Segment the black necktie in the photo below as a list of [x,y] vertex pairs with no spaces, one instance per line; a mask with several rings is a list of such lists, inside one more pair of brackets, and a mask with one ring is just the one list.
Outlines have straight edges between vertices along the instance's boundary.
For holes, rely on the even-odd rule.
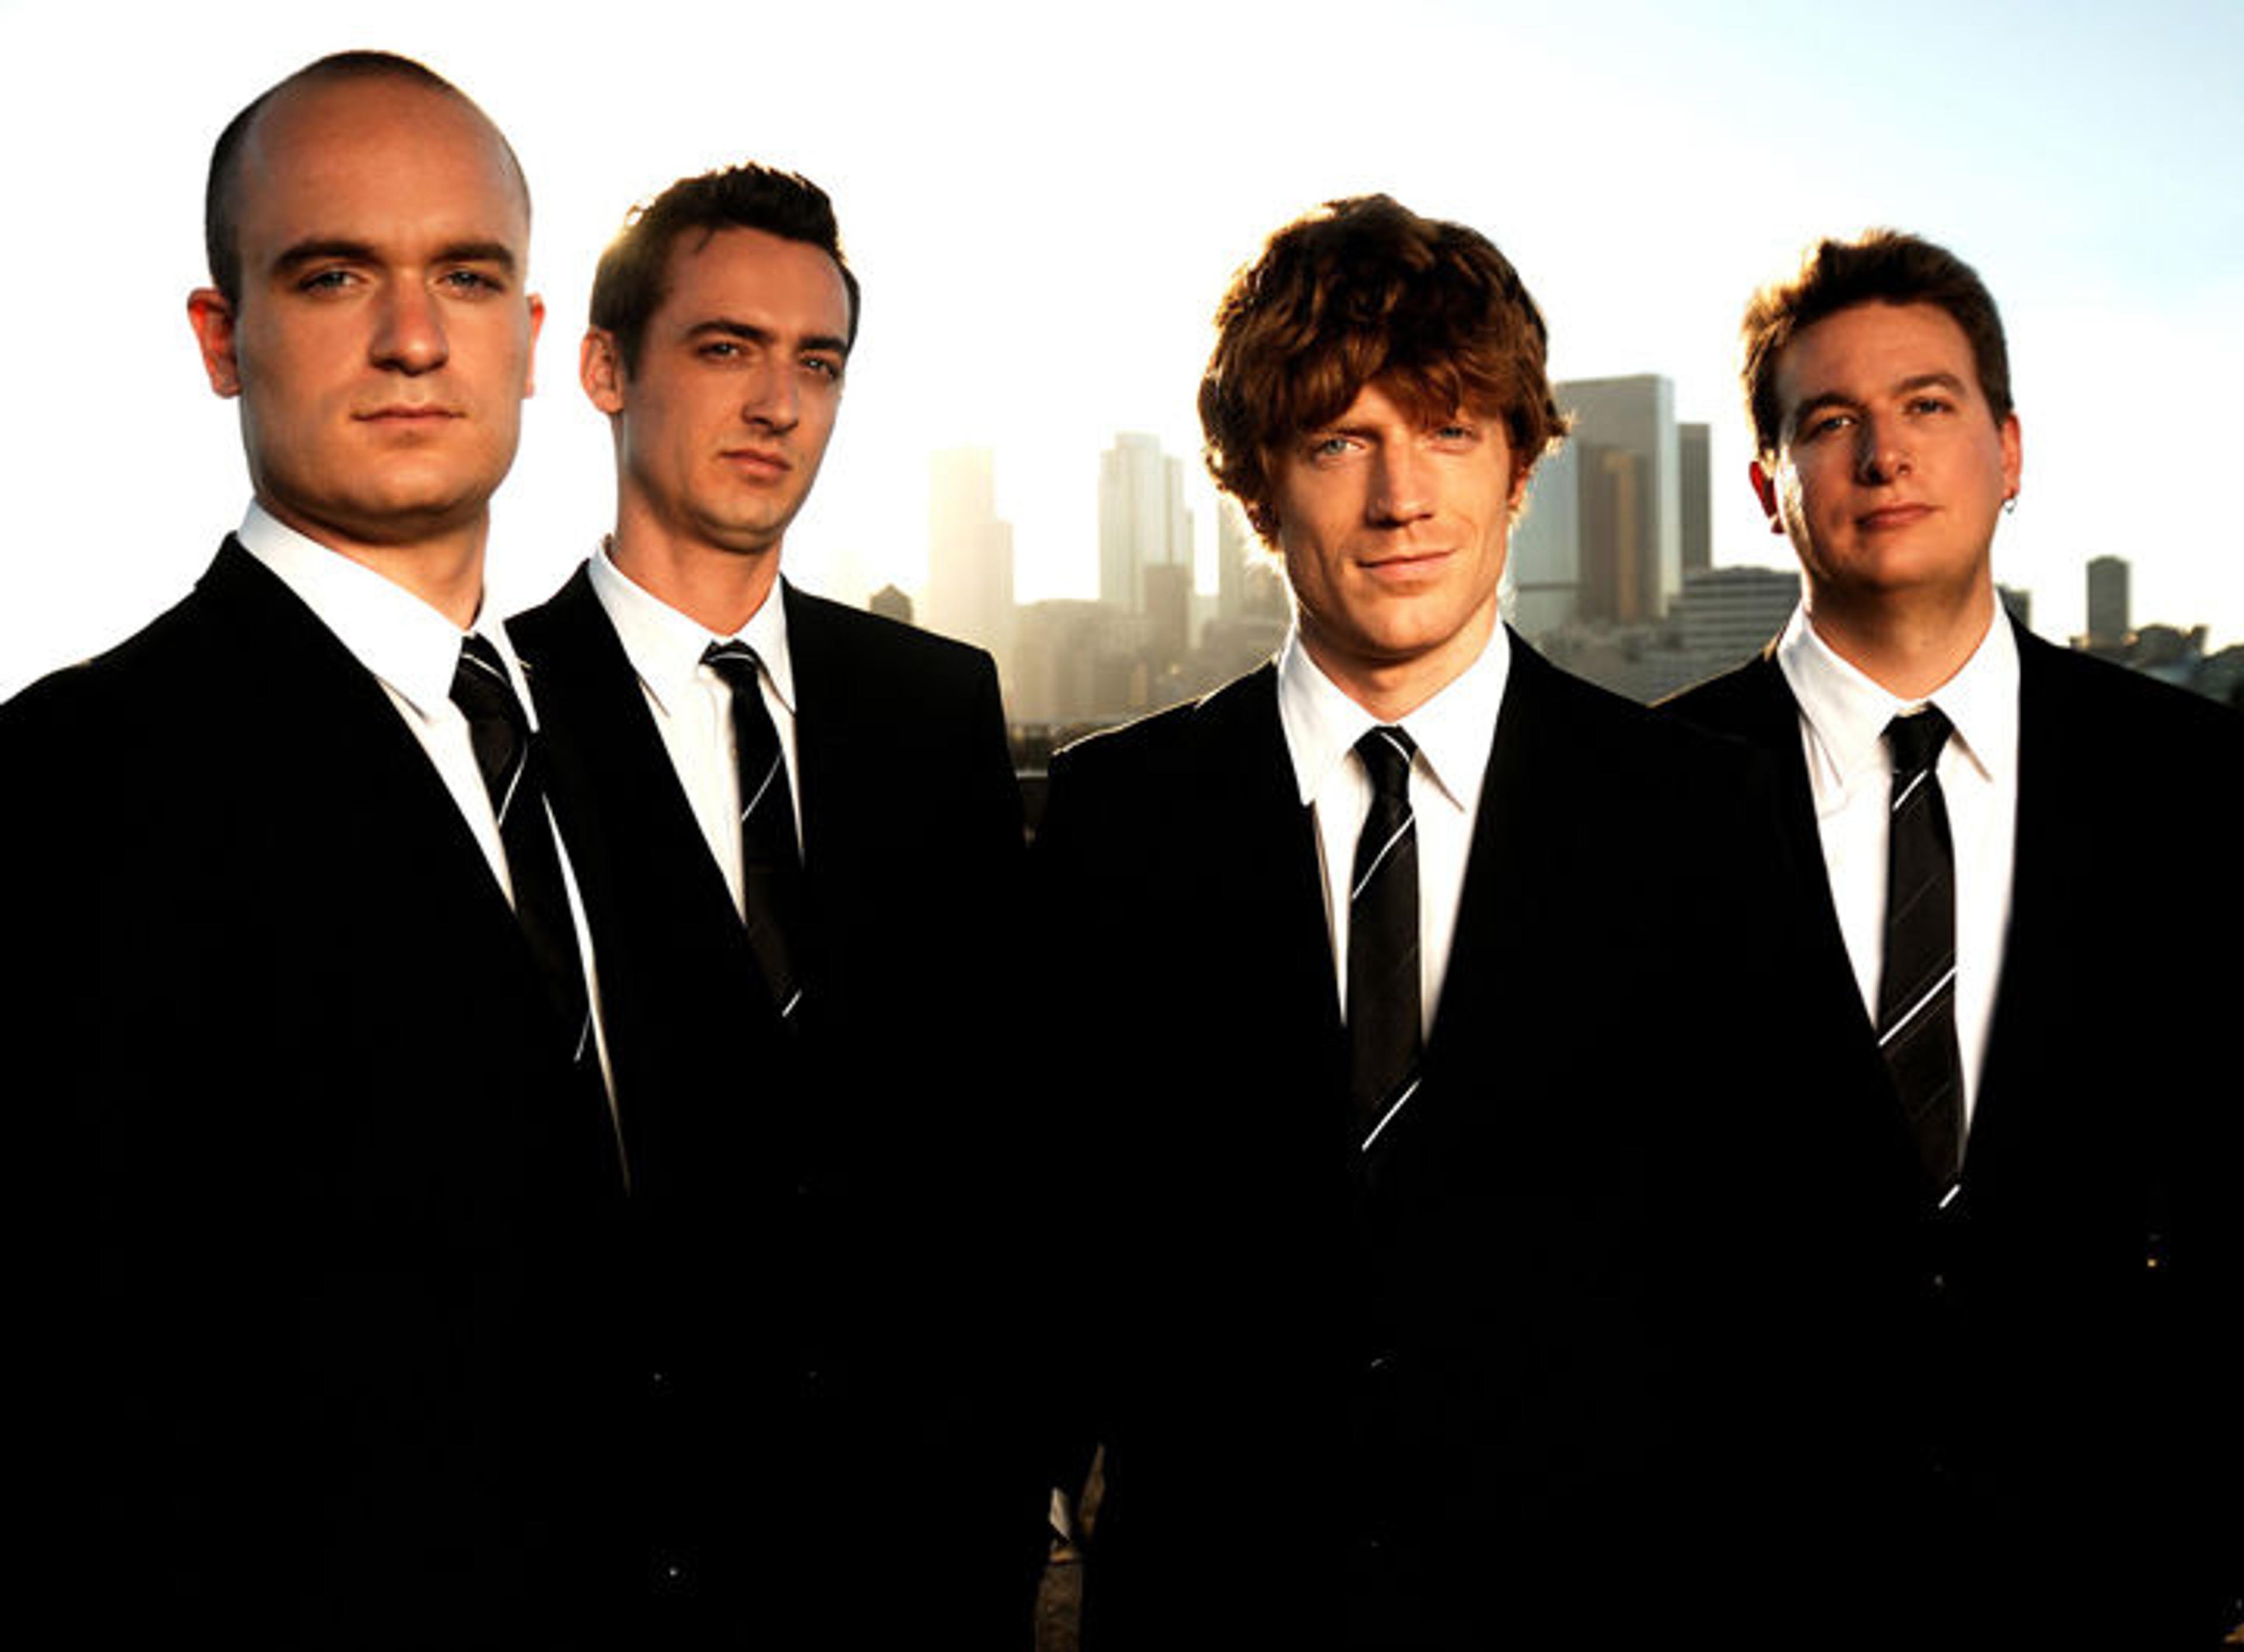
[[795,830],[792,793],[778,735],[761,694],[760,659],[749,646],[736,640],[710,645],[702,659],[729,687],[741,811],[744,918],[749,939],[781,1016],[792,1019],[800,1003],[801,987],[795,951],[801,938],[800,911],[801,863]]
[[573,924],[539,780],[525,714],[493,644],[478,634],[464,640],[450,694],[467,719],[473,748],[499,829],[513,890],[516,914],[569,1046],[571,1062],[585,1061],[591,1052],[589,1007]]
[[1944,1197],[1961,1174],[1964,1133],[1961,1060],[1955,1020],[1955,883],[1950,826],[1935,766],[1952,727],[1938,708],[1928,705],[1919,713],[1896,717],[1884,731],[1892,755],[1887,904],[1877,1019],[1879,1042],[1912,1129],[1934,1197]]
[[1373,794],[1355,851],[1349,906],[1347,1009],[1351,1058],[1351,1105],[1359,1135],[1367,1148],[1415,1088],[1421,1041],[1420,927],[1416,830],[1407,786],[1415,744],[1400,727],[1378,727],[1365,734],[1355,748],[1370,778]]

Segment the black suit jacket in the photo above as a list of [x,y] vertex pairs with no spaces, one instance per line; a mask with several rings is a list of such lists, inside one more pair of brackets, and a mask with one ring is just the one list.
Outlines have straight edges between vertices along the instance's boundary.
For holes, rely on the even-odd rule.
[[7,775],[5,931],[16,978],[6,1046],[24,1133],[18,1176],[46,1248],[21,1342],[39,1390],[19,1497],[60,1551],[54,1621],[91,1644],[186,1635],[257,1646],[566,1644],[577,1513],[570,1451],[589,1398],[575,1387],[582,1317],[595,1314],[596,1229],[620,1190],[611,1133],[599,1100],[572,1083],[513,915],[448,792],[375,680],[278,579],[229,540],[191,596],[116,651],[42,680],[0,711],[0,766]]
[[997,1344],[999,1307],[1020,1267],[1001,1213],[1017,1208],[1004,1027],[1012,1010],[1022,825],[994,669],[979,651],[783,587],[795,682],[806,904],[799,1031],[782,1028],[719,869],[706,849],[620,641],[581,570],[551,601],[511,620],[554,756],[558,796],[599,950],[605,1024],[631,1165],[638,1246],[627,1405],[636,1418],[645,1522],[627,1536],[635,1643],[766,1634],[777,1644],[895,1644],[923,1638],[985,1644],[1026,1633],[1027,1568],[1040,1558],[1041,1506],[1004,1435],[1014,1426],[1000,1386],[1019,1378]]
[[1744,1028],[1782,1027],[1795,953],[1764,779],[1750,753],[1679,731],[1556,670],[1517,639],[1422,1088],[1365,1153],[1345,1128],[1347,1066],[1312,820],[1294,787],[1269,666],[1206,698],[1059,754],[1038,847],[1067,1084],[1084,1093],[1086,1127],[1075,1155],[1086,1200],[1083,1440],[1105,1444],[1086,1646],[1619,1644],[1651,1621],[1693,1621],[1693,1602],[1736,1633],[1766,1606],[1778,1452],[1815,1455],[1824,1328],[1803,1282],[1829,1266],[1808,1214],[1787,1215],[1778,1164],[1821,1161],[1845,1107],[1794,1107],[1777,1075],[1734,1057]]
[[[1930,1215],[1906,1169],[1888,1183],[1890,1208],[1909,1212],[1910,1308],[1892,1344],[1902,1356],[1864,1399],[1867,1428],[1890,1432],[1888,1530],[1951,1561],[1922,1585],[1932,1605],[1920,1609],[1906,1565],[1873,1574],[1873,1588],[1970,1644],[2101,1634],[2128,1646],[2214,1644],[2225,1604],[2244,1591],[2233,1360],[2221,1351],[2244,1292],[2238,1268],[2239,1117],[2233,972],[2191,938],[2244,933],[2244,722],[2222,708],[2038,640],[2019,627],[2021,739],[2011,917],[1959,1198],[1944,1215]],[[1822,1059],[1883,1078],[1829,900],[1795,704],[1772,652],[1668,703],[1680,717],[1751,740],[1779,762],[1788,836],[1820,873],[1813,894],[1824,993],[1851,1010],[1846,1034]],[[1903,1127],[1889,1087],[1884,1104],[1897,1141]]]

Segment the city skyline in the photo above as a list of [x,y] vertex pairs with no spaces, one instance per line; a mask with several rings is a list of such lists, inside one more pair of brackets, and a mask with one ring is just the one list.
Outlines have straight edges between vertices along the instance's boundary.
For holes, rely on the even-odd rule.
[[[1286,635],[1289,608],[1274,555],[1247,560],[1245,518],[1227,500],[1217,511],[1218,572],[1232,565],[1235,577],[1193,589],[1176,553],[1192,525],[1180,501],[1179,460],[1144,433],[1119,432],[1100,459],[1098,594],[1013,599],[1012,525],[996,516],[995,455],[986,449],[956,449],[935,457],[928,526],[927,606],[890,586],[872,606],[981,645],[995,656],[1014,724],[1041,728],[1109,725],[1207,692],[1270,656]],[[1783,630],[1801,596],[1797,565],[1711,565],[1705,498],[1710,481],[1706,427],[1673,419],[1672,384],[1656,374],[1554,384],[1557,399],[1578,413],[1569,442],[1538,473],[1540,498],[1515,533],[1501,592],[1504,618],[1539,650],[1587,680],[1647,704],[1712,677],[1752,656]],[[2132,562],[2101,554],[2080,569],[2086,620],[2077,631],[2051,633],[2044,605],[2041,633],[2232,704],[2244,667],[2244,643],[2209,647],[2209,626],[2131,612]],[[2023,626],[2037,627],[2034,590],[2001,584],[2001,602]]]
[[[612,514],[608,437],[574,382],[591,264],[627,206],[681,173],[747,156],[800,168],[831,189],[866,295],[865,327],[828,470],[787,548],[790,577],[855,603],[887,583],[924,592],[931,455],[966,445],[990,450],[1022,601],[1096,592],[1098,458],[1119,432],[1146,432],[1178,457],[1206,586],[1220,519],[1199,463],[1193,401],[1218,295],[1269,229],[1324,198],[1375,189],[1485,230],[1514,258],[1551,322],[1554,377],[1666,376],[1678,422],[1709,426],[1713,565],[1786,566],[1746,487],[1747,436],[1732,381],[1736,319],[1747,295],[1815,234],[1890,221],[1944,240],[1979,267],[2005,310],[2025,438],[2025,496],[1997,540],[1997,577],[2034,589],[2047,635],[2083,628],[2082,565],[2104,553],[2129,559],[2138,620],[2209,626],[2216,647],[2244,637],[2244,532],[2204,494],[2228,458],[2214,397],[2244,369],[2244,212],[2227,173],[2244,141],[2244,9],[2155,4],[2125,17],[1902,0],[1871,33],[1821,34],[1758,3],[1670,13],[1635,0],[1580,20],[1538,6],[1403,0],[1373,20],[1329,3],[1221,11],[1159,0],[1117,12],[1091,40],[1034,6],[1004,3],[854,13],[845,43],[814,17],[648,3],[626,38],[545,33],[412,0],[347,25],[256,0],[239,8],[220,48],[194,17],[155,6],[78,12],[0,0],[0,39],[20,86],[0,116],[18,254],[0,267],[20,377],[0,412],[0,450],[17,521],[0,632],[0,693],[123,636],[183,591],[247,501],[233,409],[210,396],[183,319],[185,294],[203,280],[199,204],[210,139],[249,95],[321,51],[373,44],[422,56],[483,102],[520,151],[537,203],[532,275],[550,307],[521,457],[495,509],[490,592],[501,612],[541,599],[595,543]],[[1375,51],[1419,77],[1358,83],[1350,65]]]

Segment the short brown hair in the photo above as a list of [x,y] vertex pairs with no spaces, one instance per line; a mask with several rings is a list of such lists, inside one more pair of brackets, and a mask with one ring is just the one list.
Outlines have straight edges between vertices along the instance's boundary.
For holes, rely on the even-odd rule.
[[1850,240],[1823,239],[1804,255],[1796,274],[1760,288],[1748,305],[1742,322],[1741,376],[1760,458],[1772,460],[1780,450],[1781,416],[1775,383],[1780,357],[1800,331],[1839,312],[1866,303],[1935,305],[1954,319],[1970,345],[1980,388],[1998,425],[2013,411],[2004,334],[1995,301],[1975,271],[1949,250],[1911,234],[1876,227]]
[[613,336],[626,372],[635,371],[645,328],[666,296],[670,253],[681,236],[699,231],[703,243],[724,228],[750,228],[816,247],[831,257],[842,275],[848,302],[847,346],[855,346],[861,305],[860,287],[844,256],[831,200],[821,188],[800,174],[747,162],[678,180],[649,202],[633,209],[598,261],[590,301],[590,323]]
[[213,284],[230,304],[240,304],[241,279],[238,200],[242,151],[258,119],[281,94],[307,88],[370,80],[389,79],[453,98],[481,116],[496,139],[521,196],[526,220],[530,213],[530,196],[526,179],[510,145],[497,126],[467,95],[446,78],[416,60],[385,51],[360,50],[332,53],[300,69],[260,93],[233,117],[214,144],[206,182],[205,221],[206,253]]
[[1219,336],[1199,390],[1206,463],[1219,486],[1237,498],[1266,540],[1275,531],[1267,457],[1280,443],[1339,416],[1366,385],[1378,380],[1408,413],[1432,423],[1463,410],[1504,420],[1517,480],[1566,431],[1546,374],[1547,327],[1510,261],[1484,236],[1463,225],[1424,219],[1383,194],[1336,200],[1281,228],[1233,281],[1215,315]]

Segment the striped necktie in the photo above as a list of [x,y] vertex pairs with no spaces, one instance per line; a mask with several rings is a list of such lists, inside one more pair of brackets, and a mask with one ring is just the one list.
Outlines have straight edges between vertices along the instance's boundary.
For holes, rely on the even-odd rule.
[[576,934],[537,766],[526,716],[494,645],[481,634],[464,639],[449,695],[467,719],[473,748],[499,829],[513,891],[516,915],[575,1063],[586,1060],[591,1050],[590,1010]]
[[1421,1042],[1420,926],[1416,835],[1407,784],[1416,745],[1400,727],[1374,727],[1354,748],[1371,779],[1372,796],[1355,850],[1350,893],[1347,997],[1352,1116],[1362,1146],[1369,1148],[1416,1089]]
[[1895,717],[1884,733],[1892,755],[1887,904],[1876,1026],[1879,1043],[1904,1109],[1934,1197],[1943,1200],[1961,1175],[1964,1141],[1961,1058],[1955,1021],[1955,880],[1950,830],[1936,766],[1952,727],[1939,709],[1928,704],[1921,712]]
[[743,858],[743,917],[754,951],[780,1013],[792,1026],[802,996],[798,953],[801,942],[801,862],[794,823],[793,795],[778,735],[762,695],[760,659],[747,643],[733,640],[710,645],[702,660],[729,687],[739,788]]

